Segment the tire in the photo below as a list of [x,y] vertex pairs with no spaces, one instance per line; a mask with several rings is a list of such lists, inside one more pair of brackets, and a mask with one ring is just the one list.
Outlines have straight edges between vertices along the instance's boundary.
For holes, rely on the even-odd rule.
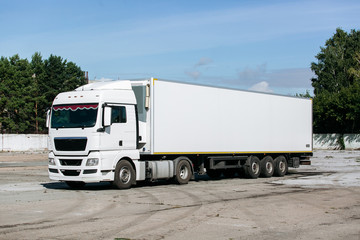
[[175,182],[178,184],[187,184],[191,178],[192,176],[192,170],[189,161],[185,159],[181,159],[178,163],[176,169],[176,174],[174,178]]
[[76,189],[80,189],[84,187],[86,183],[81,181],[66,181],[65,183],[71,188]]
[[269,177],[273,176],[274,172],[274,162],[272,157],[270,156],[265,156],[260,162],[260,176],[262,177],[269,178]]
[[219,179],[221,175],[221,170],[213,169],[207,169],[206,172],[209,177],[213,179]]
[[260,173],[260,161],[258,157],[254,156],[250,156],[247,161],[244,167],[244,171],[245,171],[247,177],[250,178],[255,179],[259,177]]
[[121,189],[129,189],[135,181],[135,176],[136,178],[135,171],[130,162],[126,160],[123,160],[117,163],[115,170],[115,175],[113,184],[118,188]]
[[275,157],[274,164],[274,175],[279,177],[283,177],[287,172],[288,170],[288,166],[287,161],[285,157],[281,155],[276,158]]

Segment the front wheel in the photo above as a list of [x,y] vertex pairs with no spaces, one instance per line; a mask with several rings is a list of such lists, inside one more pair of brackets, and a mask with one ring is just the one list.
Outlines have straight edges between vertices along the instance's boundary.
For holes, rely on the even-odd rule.
[[135,172],[130,162],[126,160],[123,160],[117,163],[115,170],[115,175],[113,184],[118,188],[121,189],[129,189],[135,180]]
[[187,184],[191,178],[192,176],[192,172],[191,167],[189,161],[185,159],[181,159],[178,163],[177,165],[175,178],[174,179],[176,183],[181,184]]

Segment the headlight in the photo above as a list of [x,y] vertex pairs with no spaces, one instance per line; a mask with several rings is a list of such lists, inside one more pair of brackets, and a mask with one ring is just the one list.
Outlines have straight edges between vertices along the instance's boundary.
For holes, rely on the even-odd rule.
[[87,161],[86,166],[97,166],[99,162],[99,159],[97,158],[89,158]]
[[57,165],[55,163],[55,159],[53,158],[48,158],[48,164],[51,165]]

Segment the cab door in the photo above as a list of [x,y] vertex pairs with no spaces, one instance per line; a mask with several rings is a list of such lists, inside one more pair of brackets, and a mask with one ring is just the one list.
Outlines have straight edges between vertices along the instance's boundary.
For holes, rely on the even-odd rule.
[[110,105],[111,109],[111,124],[105,128],[105,135],[103,139],[103,146],[106,145],[109,150],[132,150],[136,149],[137,128],[136,121],[136,114],[134,105],[117,105],[113,104],[115,105]]

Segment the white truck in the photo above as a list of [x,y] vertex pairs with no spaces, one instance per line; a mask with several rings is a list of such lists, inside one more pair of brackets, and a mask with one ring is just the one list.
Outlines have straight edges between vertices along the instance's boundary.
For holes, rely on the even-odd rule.
[[310,99],[191,84],[163,80],[153,78],[133,81],[127,80],[91,83],[80,87],[74,91],[61,93],[56,97],[48,114],[49,137],[48,142],[49,156],[48,171],[51,180],[64,181],[71,187],[81,187],[86,183],[106,181],[111,182],[120,189],[126,189],[140,181],[154,181],[160,179],[172,179],[179,184],[186,184],[196,174],[207,174],[211,177],[232,176],[241,172],[250,178],[278,176],[284,176],[289,167],[298,167],[302,164],[310,164],[312,153],[312,103]]

